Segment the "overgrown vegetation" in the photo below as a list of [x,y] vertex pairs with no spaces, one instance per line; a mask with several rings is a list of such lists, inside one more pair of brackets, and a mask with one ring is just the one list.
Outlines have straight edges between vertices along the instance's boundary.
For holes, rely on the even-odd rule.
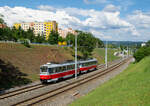
[[86,95],[87,96],[82,97],[71,104],[71,106],[123,106],[121,105],[130,106],[149,106],[150,104],[150,94],[149,89],[150,91],[150,84],[149,86],[150,80],[150,76],[149,78],[150,72],[150,67],[149,69],[150,63],[150,57],[147,57],[138,63],[134,64],[132,64],[123,72],[108,82],[105,83],[101,86],[97,88],[93,91]]
[[140,48],[134,53],[134,57],[136,60],[136,62],[138,62],[144,58],[144,57],[149,56],[150,56],[150,41],[149,41],[145,44],[147,45]]
[[24,77],[27,76],[27,74],[21,72],[18,68],[14,66],[10,63],[6,63],[2,60],[0,58],[0,90],[6,89],[9,88],[16,86],[17,86],[30,83],[31,81],[31,80]]
[[99,46],[103,46],[103,43],[101,42],[90,33],[81,32],[77,32],[79,33],[78,36],[78,41],[77,39],[78,45],[78,50],[82,52],[84,57],[82,57],[86,59],[87,57],[93,55],[91,54],[93,51],[95,47],[96,49],[97,44]]

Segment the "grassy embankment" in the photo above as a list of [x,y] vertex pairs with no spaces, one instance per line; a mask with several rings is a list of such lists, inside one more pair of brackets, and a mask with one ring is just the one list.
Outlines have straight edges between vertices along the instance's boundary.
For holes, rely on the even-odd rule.
[[[73,54],[74,56],[74,50],[73,50],[69,48],[65,48],[54,46],[33,45],[32,44],[31,48],[28,48],[20,44],[4,43],[0,43],[0,60],[7,64],[9,62],[15,67],[17,67],[19,71],[23,72],[23,73],[27,74],[26,78],[28,78],[33,81],[38,80],[39,80],[39,69],[40,65],[44,64],[51,61],[60,62],[67,60],[69,60],[74,59]],[[104,53],[105,53],[104,49],[95,49],[93,53],[93,56],[97,58],[100,64],[104,62]],[[108,50],[108,60],[113,60],[117,58],[118,57],[113,56],[114,50]],[[83,54],[79,53],[77,53],[81,56]]]
[[131,64],[126,70],[119,75],[108,82],[105,83],[101,86],[97,88],[96,89],[85,96],[74,102],[71,106],[111,106],[150,106],[150,57],[146,57],[148,58],[145,58],[141,61],[140,62],[135,64]]
[[[94,57],[98,59],[98,62],[99,64],[104,63],[105,59],[105,49],[103,48],[96,48],[93,52],[93,57]],[[108,49],[108,61],[112,61],[116,59],[119,59],[119,57],[113,55],[115,51],[116,52],[118,50],[115,49]]]

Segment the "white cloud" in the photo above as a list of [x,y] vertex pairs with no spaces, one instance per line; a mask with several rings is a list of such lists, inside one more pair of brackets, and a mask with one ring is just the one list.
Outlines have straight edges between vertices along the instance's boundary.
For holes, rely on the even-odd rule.
[[106,39],[112,39],[112,36],[105,35],[99,31],[91,29],[89,31],[98,38],[103,39],[101,40]]
[[[46,7],[44,8],[43,4],[42,6],[40,6],[37,8],[48,11],[52,8],[54,9],[52,10],[59,11],[64,11],[68,14],[72,16],[80,16],[85,17],[85,20],[81,20],[83,21],[79,24],[83,23],[81,24],[88,27],[96,27],[104,29],[107,28],[114,28],[127,27],[131,26],[130,23],[129,23],[124,20],[120,19],[119,14],[120,16],[119,7],[115,7],[114,5],[109,5],[105,7],[103,11],[97,11],[93,9],[88,10],[84,9],[73,8],[67,7],[69,8],[55,8],[50,6],[48,9],[48,6],[44,6]],[[108,10],[109,7],[109,11],[112,7],[115,10],[119,10],[117,11],[112,12],[108,11]]]
[[85,2],[83,3],[90,4],[94,4],[101,3],[99,4],[103,3],[107,3],[107,0],[82,0]]
[[[101,11],[97,11],[93,9],[83,9],[67,7],[68,8],[57,8],[50,6],[46,6],[42,5],[37,8],[39,9],[34,9],[22,7],[16,7],[12,8],[7,6],[3,7],[0,7],[0,12],[3,16],[4,14],[4,19],[8,25],[12,26],[14,22],[29,22],[38,21],[42,22],[45,21],[56,20],[58,23],[59,27],[64,28],[68,27],[72,27],[74,29],[82,30],[86,31],[90,31],[96,36],[102,39],[108,39],[115,40],[117,39],[113,37],[114,35],[114,33],[120,32],[120,38],[126,36],[127,34],[131,36],[138,36],[139,34],[139,32],[137,31],[135,26],[129,22],[120,18],[120,16],[119,7],[115,7],[114,5],[108,5]],[[109,11],[112,9],[114,11]],[[105,36],[108,35],[110,36]]]
[[111,4],[108,5],[102,10],[108,12],[113,12],[120,11],[121,7],[119,6],[115,6]]
[[55,10],[57,9],[51,6],[45,5],[41,5],[37,7],[42,10],[56,11]]
[[7,6],[3,7],[0,7],[0,13],[4,15],[4,19],[10,27],[11,25],[12,27],[13,23],[18,22],[30,22],[39,21],[37,22],[49,21],[56,20],[59,24],[60,27],[65,27],[63,26],[69,24],[69,22],[74,23],[80,23],[80,20],[78,18],[74,17],[71,16],[64,11],[58,11],[54,13],[55,12],[48,11],[38,10],[22,7],[17,7],[11,8]]
[[131,23],[133,23],[136,27],[141,29],[142,28],[146,29],[144,28],[150,28],[150,14],[148,13],[144,13],[141,11],[137,10],[133,12],[134,13],[127,16],[127,20]]

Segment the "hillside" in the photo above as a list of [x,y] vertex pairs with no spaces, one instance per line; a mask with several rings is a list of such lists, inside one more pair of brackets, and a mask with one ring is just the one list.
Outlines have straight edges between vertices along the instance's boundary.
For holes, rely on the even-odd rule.
[[[99,64],[101,64],[105,62],[105,49],[103,48],[97,48],[93,51],[93,55],[92,53],[93,57],[97,58]],[[120,58],[113,55],[115,51],[116,52],[118,50],[114,49],[108,49],[108,61],[112,61],[116,59],[118,59]]]
[[[48,62],[62,62],[66,60],[73,60],[74,58],[74,50],[70,49],[72,48],[53,46],[36,45],[32,45],[31,48],[28,48],[20,44],[8,43],[0,43],[0,76],[0,80],[4,80],[1,82],[5,82],[2,84],[7,85],[4,83],[12,83],[9,85],[18,85],[18,80],[21,81],[23,80],[23,82],[19,82],[19,85],[28,83],[29,82],[39,80],[39,71],[40,65],[42,65]],[[93,53],[93,57],[95,57],[98,59],[99,63],[104,63],[104,49],[95,49]],[[117,58],[114,56],[113,55],[114,50],[110,50],[109,54],[108,54],[111,59],[109,60],[113,60]],[[77,55],[82,56],[82,55],[79,51]],[[11,87],[13,86],[8,86],[8,88]],[[4,77],[1,78],[1,75],[2,76]],[[7,76],[7,81],[6,79]]]
[[150,104],[150,84],[149,86],[150,80],[150,76],[149,78],[150,72],[150,67],[149,69],[150,63],[150,57],[146,57],[148,58],[145,58],[141,61],[140,62],[135,64],[131,64],[128,68],[119,75],[108,82],[104,83],[104,84],[93,91],[91,92],[87,95],[74,102],[71,106],[111,106],[118,106],[122,105],[136,106],[140,105],[141,106],[149,106]]
[[0,43],[0,59],[5,62],[9,62],[16,67],[18,67],[20,71],[28,74],[28,78],[32,79],[33,81],[38,79],[39,69],[40,65],[45,64],[45,63],[53,61],[54,62],[61,62],[69,59],[73,59],[73,56],[71,55],[71,51],[63,49],[63,48],[55,46],[50,46],[34,45],[33,44],[31,48],[28,48],[20,44],[13,44],[9,43],[9,44]]

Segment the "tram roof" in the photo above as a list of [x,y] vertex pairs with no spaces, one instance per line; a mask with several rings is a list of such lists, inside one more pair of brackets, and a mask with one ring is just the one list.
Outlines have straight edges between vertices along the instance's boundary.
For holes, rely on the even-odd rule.
[[[75,64],[75,61],[73,61],[71,62],[58,64],[52,63],[50,64],[48,63],[40,66],[47,66],[49,68],[59,67],[64,66],[71,65]],[[97,59],[93,58],[95,59],[83,60],[78,61],[78,64],[83,63],[95,61],[97,61]]]

